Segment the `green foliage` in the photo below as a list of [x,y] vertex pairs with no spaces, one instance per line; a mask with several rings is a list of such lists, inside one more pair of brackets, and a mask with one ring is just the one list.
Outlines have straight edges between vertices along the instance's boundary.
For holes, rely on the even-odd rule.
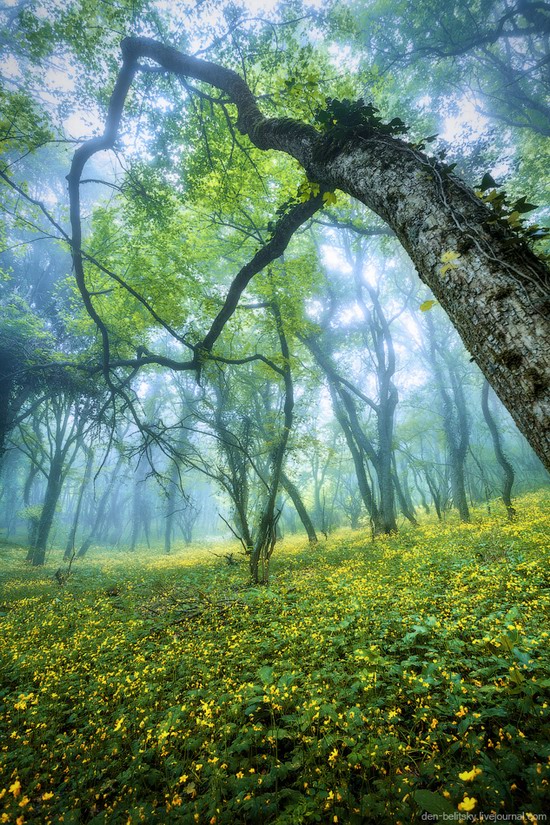
[[22,153],[32,151],[46,143],[53,137],[48,118],[45,114],[28,95],[23,92],[10,92],[0,88],[0,156],[8,151],[14,150]]
[[348,141],[363,137],[368,137],[373,134],[394,136],[406,133],[409,129],[399,117],[393,118],[389,123],[385,123],[378,113],[379,111],[372,103],[367,103],[361,98],[355,101],[344,99],[326,98],[326,105],[316,110],[314,117],[315,125],[319,127],[326,137],[318,151],[320,156],[326,160],[335,155]]
[[524,214],[537,209],[537,205],[528,202],[524,195],[513,201],[510,200],[505,190],[500,187],[489,173],[486,173],[476,190],[476,194],[482,201],[490,206],[493,214],[485,223],[490,224],[498,224],[513,231],[515,235],[528,242],[544,241],[550,238],[550,229],[536,224],[526,224],[522,216]]
[[343,531],[314,551],[300,543],[286,542],[274,561],[270,589],[247,589],[245,564],[223,568],[206,553],[114,561],[105,555],[101,568],[77,565],[62,591],[52,577],[57,562],[40,572],[25,569],[16,549],[2,548],[4,559],[0,690],[5,709],[0,725],[2,739],[0,793],[7,821],[119,823],[158,822],[190,823],[415,822],[425,813],[496,812],[535,814],[544,812],[548,786],[547,691],[550,681],[546,616],[548,606],[546,494],[518,500],[518,520],[510,523],[503,510],[469,524],[424,522],[420,527],[372,543],[368,535]]
[[364,129],[376,129],[379,133],[391,135],[403,134],[409,130],[400,118],[396,118],[385,124],[379,115],[379,111],[374,105],[367,103],[362,99],[355,101],[326,98],[326,107],[318,109],[315,115],[315,123],[326,133],[330,132],[336,137],[340,134],[344,136],[351,131],[356,133]]

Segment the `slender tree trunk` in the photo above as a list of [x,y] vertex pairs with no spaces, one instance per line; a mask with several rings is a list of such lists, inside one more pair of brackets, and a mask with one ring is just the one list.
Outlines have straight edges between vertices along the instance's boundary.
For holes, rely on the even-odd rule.
[[502,498],[507,510],[508,516],[511,519],[515,516],[516,512],[512,504],[511,494],[515,478],[514,468],[506,456],[503,450],[501,438],[498,428],[489,408],[489,384],[485,380],[482,390],[482,408],[483,414],[491,435],[493,443],[496,458],[503,471],[503,475]]
[[70,531],[68,537],[64,555],[65,560],[70,559],[75,551],[75,543],[82,505],[84,493],[89,483],[93,464],[94,451],[89,448],[83,477],[80,486],[75,510]]
[[13,370],[13,366],[11,361],[0,354],[0,464],[1,464],[6,450],[5,443],[7,435],[10,429],[10,400],[12,396],[13,388],[13,380],[8,376]]
[[418,472],[413,465],[413,473],[414,483],[417,491],[420,496],[422,506],[426,514],[430,514],[430,508],[426,498],[424,489],[420,482]]
[[276,532],[278,517],[275,513],[275,507],[279,490],[287,445],[293,423],[294,395],[292,376],[290,366],[290,354],[278,305],[272,300],[271,307],[275,320],[282,354],[284,361],[283,371],[284,391],[284,399],[283,410],[284,417],[282,429],[277,443],[272,453],[272,468],[269,481],[269,491],[267,500],[264,507],[253,548],[250,557],[250,570],[253,583],[267,584],[269,579],[269,564],[276,540]]
[[359,490],[362,499],[371,521],[372,529],[374,534],[378,534],[384,532],[383,523],[368,480],[365,468],[363,454],[355,442],[351,427],[335,397],[333,397],[333,401],[335,414],[344,434],[345,439],[351,454],[355,470]]
[[456,457],[451,454],[449,467],[450,471],[451,488],[451,492],[453,503],[459,513],[460,519],[465,522],[470,522],[470,516],[465,487],[464,466]]
[[[381,441],[378,453],[378,478],[380,494],[380,512],[383,532],[388,533],[397,532],[397,524],[395,512],[394,489],[394,485],[399,498],[400,494],[397,476],[392,474],[392,458],[393,450],[391,442],[388,438],[389,433],[384,432],[383,441]],[[380,438],[382,435],[381,430],[386,427],[379,427]]]
[[428,487],[430,491],[438,519],[440,521],[442,520],[441,503],[441,495],[438,486],[431,476],[427,467],[424,469],[424,473]]
[[414,510],[410,505],[400,480],[396,462],[394,456],[393,463],[393,468],[395,487],[402,512],[409,522],[416,527],[418,523],[415,516]]
[[29,506],[32,502],[31,501],[31,495],[33,491],[33,485],[36,478],[39,472],[39,469],[37,465],[31,462],[25,483],[24,487],[23,498],[25,506]]
[[103,523],[105,512],[109,498],[110,498],[114,487],[118,478],[118,474],[123,461],[123,456],[119,455],[117,462],[107,485],[99,501],[92,526],[88,535],[81,545],[77,554],[77,558],[81,558],[85,556],[92,544],[94,539]]
[[307,512],[306,508],[296,487],[283,471],[281,474],[281,482],[283,487],[290,497],[305,529],[310,543],[315,544],[318,540],[314,526]]
[[171,554],[171,546],[175,509],[174,511],[178,487],[177,487],[179,475],[177,462],[173,461],[170,475],[168,483],[168,488],[166,497],[166,501],[164,539],[164,554]]
[[449,466],[453,504],[459,512],[461,520],[466,522],[470,521],[470,516],[466,494],[464,472],[464,463],[469,441],[468,426],[465,405],[462,389],[451,365],[447,363],[448,370],[452,387],[453,399],[445,385],[432,317],[428,313],[427,322],[429,341],[429,357],[434,375],[436,388],[441,402],[443,421],[443,426],[449,454]]
[[130,550],[132,553],[135,549],[142,530],[145,535],[148,547],[150,547],[147,505],[143,498],[143,491],[146,479],[145,456],[141,455],[135,470],[135,479],[132,500],[132,526],[130,544]]

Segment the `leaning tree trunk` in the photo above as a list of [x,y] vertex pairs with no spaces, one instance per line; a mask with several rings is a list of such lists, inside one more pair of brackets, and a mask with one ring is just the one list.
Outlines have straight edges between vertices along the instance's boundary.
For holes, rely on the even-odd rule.
[[373,534],[379,534],[384,532],[381,516],[366,474],[364,454],[355,441],[351,426],[340,405],[337,396],[331,386],[331,393],[334,411],[338,422],[341,427],[353,461],[359,490],[362,500],[369,515]]
[[489,384],[485,380],[482,390],[482,408],[483,414],[491,435],[493,443],[496,458],[503,471],[503,476],[502,499],[506,507],[509,519],[512,519],[515,515],[515,510],[512,504],[511,495],[515,477],[514,469],[503,450],[500,434],[498,428],[489,408]]
[[[110,101],[104,133],[82,144],[74,154],[68,178],[72,234],[71,245],[76,281],[86,309],[101,332],[104,349],[104,373],[108,371],[109,347],[108,330],[97,313],[86,285],[81,245],[80,184],[84,166],[94,154],[111,148],[116,141],[126,97],[137,71],[150,71],[147,58],[178,77],[196,79],[220,89],[237,109],[236,128],[261,150],[279,150],[295,158],[310,178],[326,190],[340,189],[369,207],[389,225],[410,256],[422,280],[429,286],[447,313],[469,351],[543,462],[550,469],[550,336],[549,288],[550,274],[544,263],[506,226],[493,222],[494,212],[442,164],[424,154],[415,145],[394,137],[372,122],[349,128],[337,123],[326,135],[309,125],[287,118],[266,118],[246,82],[234,71],[188,55],[148,37],[127,37],[121,42],[123,60]],[[202,344],[207,353],[243,289],[255,272],[247,271]],[[200,365],[200,353],[183,368],[197,369]],[[450,266],[444,266],[446,253],[454,257]]]
[[281,484],[290,497],[308,536],[308,539],[311,544],[316,544],[318,540],[314,526],[300,495],[296,487],[284,472],[281,472]]
[[441,503],[441,495],[440,490],[437,484],[433,479],[427,467],[424,468],[424,473],[428,487],[430,491],[438,519],[440,521],[442,520]]
[[404,484],[401,483],[400,474],[398,469],[395,454],[392,461],[393,471],[393,478],[397,495],[402,513],[412,525],[417,526],[418,524],[410,496],[407,489],[404,489]]

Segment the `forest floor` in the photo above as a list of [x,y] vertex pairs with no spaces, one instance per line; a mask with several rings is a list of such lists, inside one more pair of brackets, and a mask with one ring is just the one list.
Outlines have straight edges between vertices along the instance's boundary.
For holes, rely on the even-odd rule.
[[51,560],[43,570],[26,567],[22,548],[4,545],[0,549],[0,823],[210,823],[404,823],[428,821],[482,821],[493,813],[509,820],[538,821],[550,803],[549,695],[550,691],[548,529],[549,494],[541,492],[517,499],[518,518],[510,523],[497,502],[492,515],[476,510],[472,524],[426,519],[418,528],[404,527],[399,536],[371,541],[367,532],[339,532],[312,549],[302,539],[288,538],[275,548],[270,587],[249,587],[245,560],[231,567],[205,550],[179,549],[171,555],[98,553],[75,565],[63,586],[53,576],[60,562]]

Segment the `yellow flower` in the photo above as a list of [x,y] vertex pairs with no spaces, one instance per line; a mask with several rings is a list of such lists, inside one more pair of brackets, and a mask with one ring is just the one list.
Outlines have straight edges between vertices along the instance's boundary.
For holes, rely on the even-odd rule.
[[18,779],[9,787],[9,792],[13,794],[14,797],[16,798],[20,795],[21,791],[21,785]]
[[338,749],[334,748],[332,752],[330,754],[328,758],[328,762],[329,762],[331,766],[334,766],[338,758]]
[[51,792],[45,792],[42,796],[42,800],[45,801],[46,801],[52,798],[55,795]]
[[466,782],[473,781],[476,777],[482,773],[482,770],[474,766],[470,771],[466,771],[459,774],[460,779]]
[[465,794],[463,801],[458,804],[458,810],[462,811],[469,812],[473,810],[477,803],[477,799],[473,797],[469,797]]

